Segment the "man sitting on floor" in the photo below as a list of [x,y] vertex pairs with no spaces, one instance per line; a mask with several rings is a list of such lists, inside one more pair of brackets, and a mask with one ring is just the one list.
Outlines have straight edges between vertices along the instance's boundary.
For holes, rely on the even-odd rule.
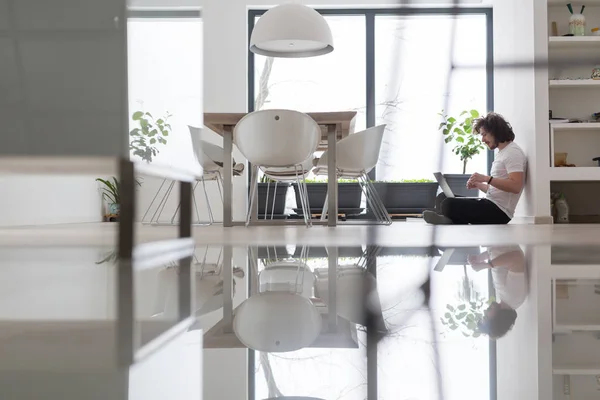
[[523,150],[514,142],[515,136],[511,126],[501,115],[492,112],[474,122],[474,132],[481,135],[482,142],[486,144],[490,150],[497,150],[491,170],[491,176],[475,173],[468,179],[467,188],[472,189],[476,188],[485,193],[485,198],[465,198],[457,197],[444,199],[436,211],[425,211],[423,215],[426,222],[432,224],[507,224],[512,219],[524,186],[527,160]]

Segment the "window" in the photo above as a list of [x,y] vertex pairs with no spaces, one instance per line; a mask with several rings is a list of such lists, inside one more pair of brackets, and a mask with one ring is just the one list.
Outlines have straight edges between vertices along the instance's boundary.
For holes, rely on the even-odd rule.
[[[202,113],[197,110],[202,110],[202,21],[199,16],[199,12],[179,12],[175,18],[166,12],[136,12],[128,21],[128,42],[130,130],[140,126],[131,118],[136,111],[149,112],[156,121],[170,114],[168,122],[171,126],[171,132],[164,137],[167,144],[153,143],[159,152],[151,161],[185,169],[196,169],[197,164],[192,149],[188,125],[202,127]],[[141,157],[132,154],[132,158],[139,159]]]
[[[433,178],[432,173],[440,169],[446,173],[462,173],[462,164],[438,130],[440,120],[438,114],[443,108],[452,115],[471,108],[483,113],[493,108],[491,28],[492,9],[476,8],[461,9],[455,17],[452,9],[414,9],[338,10],[319,10],[330,24],[334,38],[334,52],[325,56],[305,59],[271,59],[269,79],[264,78],[269,66],[266,58],[249,53],[249,109],[290,108],[301,111],[358,110],[356,130],[383,123],[388,125],[376,172],[377,180]],[[437,280],[434,318],[440,339],[439,348],[442,360],[438,367],[432,361],[432,347],[428,316],[417,311],[409,321],[401,321],[400,314],[417,301],[413,291],[431,266],[428,257],[389,256],[378,261],[379,294],[387,323],[408,323],[412,326],[381,342],[378,349],[377,386],[380,398],[436,398],[435,387],[423,388],[423,375],[433,383],[439,366],[444,377],[446,399],[487,398],[496,378],[492,376],[495,348],[486,337],[466,337],[458,332],[449,332],[439,320],[449,305],[490,296],[485,273],[476,274],[458,266],[450,266]],[[274,397],[300,395],[342,399],[365,399],[366,393],[365,336],[358,328],[359,349],[322,349],[308,348],[285,354],[267,354],[251,351],[250,380],[249,400]],[[467,172],[487,172],[491,154],[484,150],[468,164]],[[450,43],[454,43],[454,64],[479,66],[475,68],[450,70]],[[250,33],[255,21],[264,11],[251,10],[249,14]]]
[[[375,84],[377,124],[387,123],[387,127],[377,167],[377,178],[381,180],[415,179],[432,178],[432,172],[440,170],[446,173],[462,174],[462,161],[451,151],[455,144],[442,144],[443,135],[438,131],[440,120],[437,114],[444,109],[449,115],[456,116],[464,110],[476,109],[482,114],[487,111],[486,40],[486,16],[482,14],[454,16],[449,15],[377,16],[375,22]],[[487,154],[484,150],[467,163],[467,173],[487,172]],[[480,65],[479,69],[452,69],[450,54],[452,47],[454,65]],[[456,29],[453,35],[453,23]]]

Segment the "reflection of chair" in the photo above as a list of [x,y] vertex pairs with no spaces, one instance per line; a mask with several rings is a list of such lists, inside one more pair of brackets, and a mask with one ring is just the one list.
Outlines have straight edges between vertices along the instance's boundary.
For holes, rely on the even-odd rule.
[[[223,148],[219,146],[200,139],[201,129],[189,126],[195,157],[203,169],[203,176],[197,180],[193,188],[193,196],[194,204],[198,220],[195,225],[210,225],[214,223],[214,217],[206,186],[206,181],[215,181],[217,185],[222,203],[223,201],[222,192],[221,188],[223,184],[223,161],[225,157]],[[195,195],[197,187],[201,182],[207,206],[209,221],[201,223]],[[176,182],[171,182],[167,188],[152,217],[150,223],[157,224],[167,203]],[[164,179],[143,217],[141,222],[145,222],[146,217],[156,200],[167,180]],[[244,164],[236,164],[234,159],[233,166],[233,170],[234,176],[241,176],[244,169]],[[178,206],[171,219],[171,224],[173,224],[179,208]]]
[[239,340],[248,347],[255,350],[269,352],[285,352],[298,350],[312,344],[320,334],[322,321],[318,310],[308,297],[312,295],[312,286],[314,282],[314,276],[306,264],[298,260],[273,263],[259,274],[259,293],[245,300],[236,310],[233,326],[234,331]]
[[[379,125],[360,132],[352,134],[336,143],[336,155],[337,177],[344,179],[357,179],[360,183],[370,208],[378,221],[390,225],[392,221],[377,191],[371,182],[368,173],[376,166],[386,125]],[[316,169],[313,171],[315,175],[327,176],[328,152],[326,151],[316,163]],[[324,220],[327,214],[328,198],[326,197],[321,219]]]
[[250,217],[258,184],[258,168],[266,172],[267,176],[276,181],[284,180],[288,181],[293,180],[297,182],[301,192],[301,206],[304,212],[305,223],[310,226],[310,216],[308,208],[307,193],[305,182],[307,160],[312,159],[321,138],[321,131],[317,123],[309,116],[300,112],[289,110],[262,110],[248,114],[239,121],[234,130],[234,142],[241,152],[252,165],[252,172],[250,196],[250,203],[247,216],[246,225],[250,223]]

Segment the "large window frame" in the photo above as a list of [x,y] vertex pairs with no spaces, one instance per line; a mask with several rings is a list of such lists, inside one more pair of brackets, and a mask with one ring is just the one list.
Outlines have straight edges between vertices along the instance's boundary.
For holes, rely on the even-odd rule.
[[[487,112],[494,110],[493,11],[492,7],[462,8],[447,7],[433,8],[413,8],[376,8],[315,9],[323,16],[364,16],[365,20],[366,52],[366,117],[367,128],[376,125],[375,74],[375,21],[377,16],[413,16],[436,15],[484,15],[486,19],[486,103]],[[248,113],[254,111],[255,95],[255,54],[248,50],[247,63],[247,107]],[[490,400],[496,400],[497,394],[496,343],[490,339],[489,348]],[[248,349],[248,400],[255,400],[255,351]],[[261,16],[268,10],[263,8],[248,9],[248,49],[250,39],[255,23],[256,18]],[[369,386],[377,388],[377,372],[367,371]],[[489,174],[494,158],[494,151],[487,150],[487,169]],[[490,293],[493,294],[493,286],[490,281]],[[375,168],[370,174],[375,179]],[[376,394],[377,390],[373,393],[369,390],[370,394]],[[378,365],[376,361],[373,365]]]

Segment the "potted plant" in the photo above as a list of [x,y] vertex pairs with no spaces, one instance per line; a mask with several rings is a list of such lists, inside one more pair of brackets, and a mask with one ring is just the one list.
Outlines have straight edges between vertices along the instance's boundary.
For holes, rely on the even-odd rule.
[[172,129],[171,125],[167,121],[172,115],[167,112],[165,116],[156,120],[153,117],[149,112],[137,111],[132,114],[132,120],[136,122],[137,126],[129,132],[130,138],[130,150],[134,155],[139,157],[144,161],[151,163],[154,157],[159,154],[158,145],[166,145],[167,141],[166,137],[168,136]]
[[[96,181],[102,183],[101,190],[103,199],[106,203],[107,207],[107,212],[105,215],[105,219],[108,221],[118,221],[120,213],[120,184],[118,180],[114,177],[111,179],[107,179],[97,178]],[[135,182],[138,186],[141,186],[141,183],[139,179],[136,179]]]
[[285,214],[286,199],[288,190],[290,184],[285,182],[276,182],[263,175],[258,184],[258,215],[262,217],[266,215],[268,219],[272,214],[275,216],[281,216]]
[[[361,206],[362,189],[357,181],[341,179],[338,182],[338,210],[359,210]],[[306,179],[309,205],[311,212],[315,211],[319,212],[322,210],[327,194],[328,187],[327,180],[316,180]],[[297,207],[300,208],[300,195],[297,184],[294,184],[295,195],[296,199]]]
[[421,213],[425,210],[435,208],[435,201],[438,188],[438,183],[429,179],[407,179],[396,181],[375,181],[374,185],[385,206],[387,211],[392,214],[411,213]]
[[467,196],[478,196],[478,189],[472,189],[470,190],[466,188],[466,184],[470,176],[466,172],[468,161],[485,149],[483,144],[477,135],[474,134],[473,127],[473,121],[480,116],[478,110],[467,110],[460,113],[457,118],[449,116],[443,111],[439,114],[443,119],[439,126],[439,129],[445,137],[445,144],[454,143],[453,153],[460,157],[463,164],[462,174],[444,174],[447,181],[453,192],[458,195]]

